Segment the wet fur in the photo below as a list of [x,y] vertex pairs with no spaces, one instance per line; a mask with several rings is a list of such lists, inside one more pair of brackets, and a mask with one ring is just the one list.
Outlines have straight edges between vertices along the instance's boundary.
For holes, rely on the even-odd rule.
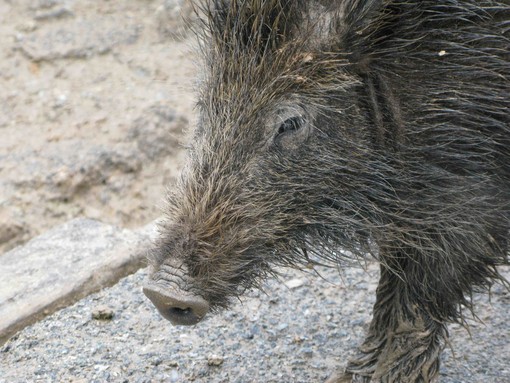
[[[317,261],[340,265],[371,254],[381,262],[381,276],[372,324],[356,359],[348,364],[345,375],[331,381],[429,382],[438,375],[439,356],[447,337],[446,323],[463,321],[463,308],[470,308],[472,291],[489,288],[494,281],[502,279],[496,267],[508,263],[508,234],[510,223],[510,5],[508,1],[286,1],[282,0],[218,1],[197,4],[203,18],[202,49],[205,59],[205,72],[198,104],[200,119],[194,133],[182,179],[169,197],[169,221],[161,226],[162,236],[150,258],[157,274],[166,265],[178,262],[187,268],[191,288],[217,308],[227,307],[231,300],[272,274],[276,264],[303,267]],[[279,113],[302,114],[311,128],[310,136],[276,141],[274,125]]]

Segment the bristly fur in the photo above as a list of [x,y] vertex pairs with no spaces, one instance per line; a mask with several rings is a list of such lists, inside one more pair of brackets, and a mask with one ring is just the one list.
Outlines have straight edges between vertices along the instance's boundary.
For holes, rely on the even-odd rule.
[[[205,73],[198,104],[200,116],[182,179],[169,199],[169,222],[161,227],[162,235],[151,260],[156,269],[177,259],[188,267],[192,287],[215,307],[222,307],[273,272],[275,265],[305,266],[313,259],[335,264],[371,253],[381,262],[383,271],[369,339],[376,362],[383,347],[391,347],[386,329],[396,329],[404,319],[427,329],[430,338],[412,341],[436,343],[434,355],[441,351],[435,340],[446,337],[445,322],[462,321],[462,307],[471,307],[470,296],[475,289],[489,287],[494,280],[502,280],[496,266],[508,264],[508,241],[510,218],[510,3],[493,0],[400,1],[322,0],[215,0],[196,4],[203,18],[201,40]],[[280,123],[299,120],[305,128],[281,138],[276,131]],[[389,374],[374,362],[369,366],[351,365],[352,374]],[[428,365],[427,377],[436,376],[438,364]],[[394,382],[405,378],[393,371]],[[415,379],[410,381],[428,381],[422,376]]]

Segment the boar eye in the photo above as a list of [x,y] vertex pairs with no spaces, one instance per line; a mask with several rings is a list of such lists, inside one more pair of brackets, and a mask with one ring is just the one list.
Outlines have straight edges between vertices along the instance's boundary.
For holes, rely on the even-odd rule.
[[282,122],[278,129],[277,136],[277,137],[282,135],[285,134],[295,132],[299,130],[303,124],[304,121],[303,121],[302,117],[297,116],[289,118]]
[[299,106],[289,106],[276,111],[276,121],[272,122],[271,127],[273,134],[271,138],[272,142],[278,150],[296,150],[306,141],[310,135],[312,125],[309,120],[310,117],[308,113]]

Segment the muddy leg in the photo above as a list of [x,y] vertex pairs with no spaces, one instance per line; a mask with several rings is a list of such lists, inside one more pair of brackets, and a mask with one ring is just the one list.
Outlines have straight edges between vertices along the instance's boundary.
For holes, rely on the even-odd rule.
[[444,347],[447,331],[444,324],[434,321],[413,299],[408,285],[393,272],[389,271],[385,266],[381,266],[381,277],[377,291],[377,298],[374,307],[374,315],[366,339],[360,347],[355,358],[349,362],[343,374],[331,377],[326,383],[362,382],[401,383],[432,382],[438,374],[439,368],[439,357]]

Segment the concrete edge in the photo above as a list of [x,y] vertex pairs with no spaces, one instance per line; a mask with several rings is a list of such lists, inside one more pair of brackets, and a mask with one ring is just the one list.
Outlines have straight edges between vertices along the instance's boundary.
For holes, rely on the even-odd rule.
[[[89,295],[114,285],[121,279],[147,266],[147,250],[156,234],[156,226],[159,219],[132,231],[141,237],[136,244],[119,244],[107,252],[110,254],[127,253],[129,256],[121,257],[115,257],[112,263],[91,271],[87,278],[80,283],[67,290],[62,292],[58,298],[39,306],[36,305],[30,313],[24,313],[17,317],[15,322],[9,324],[2,329],[0,327],[0,347],[4,344],[18,332],[24,328],[33,324],[41,320],[59,310],[73,304]],[[13,250],[21,249],[29,244],[25,244]],[[89,238],[83,238],[83,242],[91,239]],[[2,255],[0,255],[0,264],[2,259]]]

